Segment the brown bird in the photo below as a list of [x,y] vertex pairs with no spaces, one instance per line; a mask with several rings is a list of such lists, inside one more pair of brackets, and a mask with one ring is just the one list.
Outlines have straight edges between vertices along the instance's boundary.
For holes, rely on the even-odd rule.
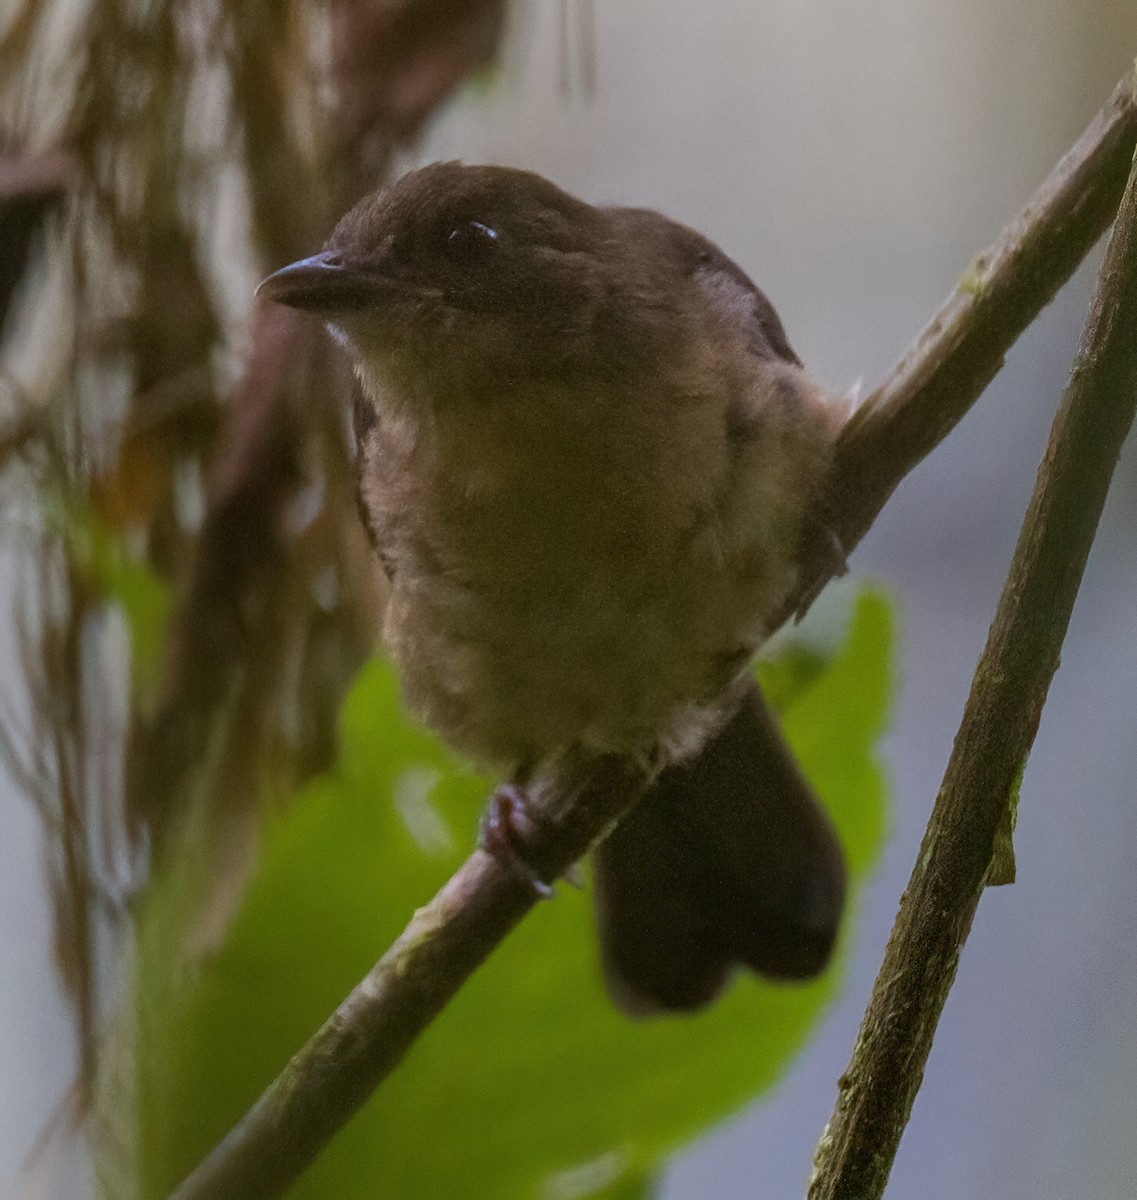
[[455,749],[521,785],[554,772],[568,759],[615,753],[633,758],[652,781],[646,794],[595,853],[595,873],[605,973],[614,996],[629,1012],[694,1009],[711,1000],[737,963],[774,978],[806,979],[826,966],[844,905],[845,871],[837,839],[763,704],[748,665],[798,580],[800,550],[847,406],[810,380],[769,301],[725,254],[701,235],[650,210],[591,207],[533,173],[443,162],[412,173],[362,200],[339,222],[320,254],[283,268],[263,282],[262,296],[319,314],[353,359],[364,392],[357,425],[361,502],[391,587],[383,628],[410,706]]

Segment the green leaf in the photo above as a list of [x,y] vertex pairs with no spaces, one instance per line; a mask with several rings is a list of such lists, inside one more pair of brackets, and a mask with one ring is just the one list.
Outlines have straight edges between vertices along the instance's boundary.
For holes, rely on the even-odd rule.
[[[775,1082],[801,1048],[838,986],[839,967],[805,987],[775,986],[742,977],[714,1007],[696,1017],[631,1021],[613,1008],[601,986],[589,895],[562,883],[554,901],[540,905],[467,984],[384,1085],[289,1194],[311,1200],[389,1197],[542,1200],[644,1198],[667,1153]],[[211,1148],[401,930],[414,907],[427,901],[469,851],[490,781],[467,770],[401,711],[396,677],[377,659],[366,666],[343,707],[339,762],[266,829],[261,864],[222,947],[192,974],[169,967],[181,937],[175,879],[159,881],[140,923],[138,984],[141,1139],[147,1197],[161,1197]],[[891,619],[887,601],[868,591],[855,602],[845,643],[827,662],[791,648],[760,672],[778,701],[787,735],[834,816],[855,877],[870,868],[883,838],[885,783],[872,747],[886,723],[891,677]]]

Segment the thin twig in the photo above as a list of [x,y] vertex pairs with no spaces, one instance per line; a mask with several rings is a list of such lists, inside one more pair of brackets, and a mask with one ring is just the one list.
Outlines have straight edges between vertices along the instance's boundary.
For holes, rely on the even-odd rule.
[[[816,527],[833,531],[848,552],[857,545],[901,480],[949,434],[998,371],[1009,349],[1080,263],[1113,218],[1124,187],[1137,128],[1137,64],[1013,222],[993,245],[975,258],[953,292],[889,375],[866,399],[842,431],[824,516]],[[786,618],[799,607],[802,596],[814,596],[833,571],[833,555],[826,545],[817,552],[818,572],[805,578],[782,615]]]
[[1032,744],[1117,458],[1137,410],[1137,162],[1135,158],[1072,376],[1057,415],[986,648],[980,660],[946,774],[874,988],[849,1068],[841,1079],[836,1110],[818,1148],[809,1200],[873,1200],[881,1196],[922,1077],[938,1019],[955,977],[960,953],[989,873],[996,837]]
[[[967,282],[874,395],[843,442],[831,496],[841,504],[832,523],[848,549],[854,545],[905,473],[940,441],[980,394],[1011,344],[1072,271],[1107,226],[1121,193],[1137,134],[1137,80],[1127,79],[996,246],[978,259]],[[265,1200],[280,1195],[385,1077],[470,974],[534,903],[534,895],[486,854],[477,850],[431,903],[416,914],[407,930],[226,1138],[176,1191],[171,1200]],[[580,857],[638,799],[639,785],[622,764],[611,762],[579,787],[576,797],[556,797],[555,812],[545,811],[531,854],[546,878],[554,878]],[[864,472],[871,485],[858,486],[857,472]],[[807,594],[821,571],[801,588]]]

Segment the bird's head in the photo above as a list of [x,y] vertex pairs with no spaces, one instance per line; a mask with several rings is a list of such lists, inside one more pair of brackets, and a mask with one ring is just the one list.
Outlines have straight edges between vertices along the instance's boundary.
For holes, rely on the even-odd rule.
[[[493,166],[466,166],[451,162],[427,166],[364,198],[340,220],[320,253],[280,269],[261,283],[259,294],[273,301],[318,314],[349,349],[368,390],[423,388],[442,392],[507,384],[510,378],[571,371],[578,365],[621,358],[621,321],[626,322],[629,305],[619,303],[620,288],[627,285],[627,254],[613,236],[605,211],[581,202],[534,173]],[[640,331],[622,341],[642,352],[653,338]]]

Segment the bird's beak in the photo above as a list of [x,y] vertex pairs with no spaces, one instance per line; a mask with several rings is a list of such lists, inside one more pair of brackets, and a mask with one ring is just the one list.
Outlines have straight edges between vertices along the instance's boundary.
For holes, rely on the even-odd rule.
[[387,282],[381,273],[347,260],[336,252],[328,251],[293,263],[278,270],[262,281],[256,290],[256,294],[276,303],[326,315],[359,309],[374,301],[387,290]]

